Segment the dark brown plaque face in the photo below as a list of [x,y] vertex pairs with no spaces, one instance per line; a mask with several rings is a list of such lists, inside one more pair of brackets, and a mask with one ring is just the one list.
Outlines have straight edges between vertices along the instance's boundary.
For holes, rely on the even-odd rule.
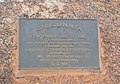
[[84,68],[99,68],[99,59],[98,40],[98,33],[97,20],[92,20],[94,19],[89,20],[69,19],[26,19],[20,18],[19,21],[19,69],[31,69],[56,68],[79,68],[77,69]]

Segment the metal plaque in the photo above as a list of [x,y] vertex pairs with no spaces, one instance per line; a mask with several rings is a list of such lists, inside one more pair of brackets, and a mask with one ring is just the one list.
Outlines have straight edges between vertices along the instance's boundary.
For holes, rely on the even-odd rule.
[[83,20],[77,19],[37,19],[33,18],[29,19],[21,18],[19,20],[19,69],[31,69],[56,68],[99,68],[99,58],[98,39],[98,33],[97,20],[93,19],[81,19]]

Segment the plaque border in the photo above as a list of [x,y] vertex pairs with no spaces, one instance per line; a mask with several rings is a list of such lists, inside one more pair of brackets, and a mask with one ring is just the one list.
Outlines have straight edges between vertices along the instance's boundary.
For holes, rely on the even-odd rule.
[[[98,18],[94,19],[58,19],[54,18],[56,19],[52,18],[23,18],[19,17],[16,23],[17,30],[16,39],[15,39],[17,43],[16,58],[15,64],[17,65],[15,65],[16,71],[15,69],[15,74],[17,78],[21,77],[30,76],[39,76],[43,77],[47,76],[51,76],[62,75],[60,74],[65,75],[73,75],[86,74],[93,73],[98,74],[100,73],[102,68],[101,65],[101,60],[100,56],[102,55],[102,50],[100,42],[101,42],[100,35],[99,25],[98,22]],[[20,19],[31,20],[35,19],[36,20],[97,20],[97,26],[98,30],[97,28],[98,38],[98,47],[99,63],[99,68],[97,67],[95,67],[89,68],[90,67],[86,68],[81,68],[83,67],[79,68],[40,68],[36,69],[38,68],[34,69],[20,69],[19,64],[19,21]]]

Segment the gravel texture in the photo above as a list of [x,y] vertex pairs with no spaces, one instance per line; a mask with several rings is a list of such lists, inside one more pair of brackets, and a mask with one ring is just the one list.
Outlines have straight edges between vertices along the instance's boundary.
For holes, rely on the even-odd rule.
[[[0,2],[0,84],[120,84],[120,0],[5,0],[5,2]],[[55,76],[46,77],[38,76],[32,76],[20,78],[16,78],[15,75],[15,66],[16,55],[14,51],[17,49],[17,44],[15,40],[17,31],[16,27],[14,26],[19,17],[30,18],[64,18],[71,19],[69,18],[80,19],[93,19],[98,18],[99,27],[100,35],[100,49],[102,54],[100,55],[101,61],[101,72],[98,74],[92,73],[85,75],[84,74],[78,75],[61,75],[59,74]]]

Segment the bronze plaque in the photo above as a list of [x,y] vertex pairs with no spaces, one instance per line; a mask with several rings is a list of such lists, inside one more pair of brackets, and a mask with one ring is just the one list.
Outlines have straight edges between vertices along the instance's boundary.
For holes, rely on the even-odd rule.
[[56,69],[66,68],[64,69],[77,68],[79,69],[84,68],[99,68],[99,58],[98,39],[98,31],[97,20],[93,19],[81,19],[83,20],[77,19],[32,19],[28,19],[20,18],[19,21],[19,68],[20,70],[29,69],[51,69],[58,68]]

